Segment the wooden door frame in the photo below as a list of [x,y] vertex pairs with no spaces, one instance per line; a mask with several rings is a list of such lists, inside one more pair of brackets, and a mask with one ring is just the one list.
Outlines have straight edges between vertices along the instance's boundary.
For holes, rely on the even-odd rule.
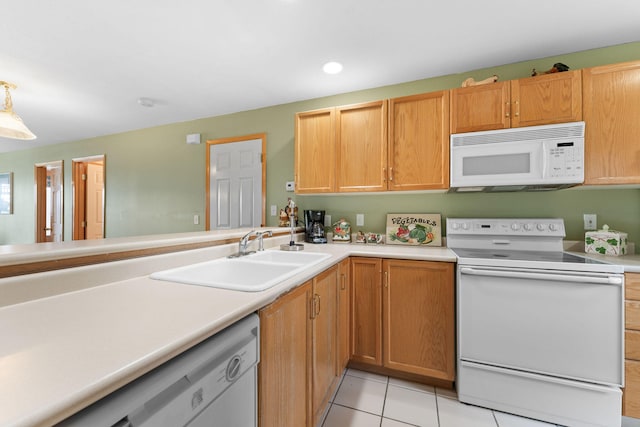
[[210,165],[211,157],[210,153],[212,145],[241,142],[260,139],[262,142],[262,156],[261,160],[262,170],[262,192],[261,201],[262,205],[261,209],[262,213],[261,218],[261,227],[266,226],[266,133],[259,133],[249,135],[234,137],[230,137],[212,140],[207,140],[206,153],[206,209],[205,214],[206,218],[205,225],[205,231],[211,231],[210,216],[211,212],[210,211],[210,174],[211,170]]
[[86,163],[101,161],[103,166],[104,193],[103,214],[104,221],[103,234],[104,238],[106,235],[106,157],[104,154],[72,159],[72,225],[73,227],[72,240],[82,240],[86,239],[86,233],[82,222],[86,222],[86,182],[81,178],[83,173],[86,173]]
[[64,241],[64,160],[58,160],[57,161],[43,162],[34,164],[34,215],[35,219],[34,223],[35,231],[34,237],[36,243],[46,242],[46,179],[48,166],[55,166],[60,168],[60,195],[61,203],[60,207],[61,221],[61,241]]

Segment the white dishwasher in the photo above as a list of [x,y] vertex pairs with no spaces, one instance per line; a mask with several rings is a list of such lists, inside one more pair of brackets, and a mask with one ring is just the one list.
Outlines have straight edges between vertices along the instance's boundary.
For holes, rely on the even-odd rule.
[[155,427],[244,427],[257,426],[257,364],[259,360],[259,317],[252,314],[145,375],[62,422],[58,426]]

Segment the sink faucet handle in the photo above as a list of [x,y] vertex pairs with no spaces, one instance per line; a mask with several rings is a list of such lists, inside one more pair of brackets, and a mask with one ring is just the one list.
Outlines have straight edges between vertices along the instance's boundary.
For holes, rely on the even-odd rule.
[[273,237],[273,232],[270,230],[266,230],[268,231],[258,232],[256,234],[257,238],[259,241],[259,246],[258,251],[264,251],[263,241],[263,237],[265,234],[271,237],[272,235]]

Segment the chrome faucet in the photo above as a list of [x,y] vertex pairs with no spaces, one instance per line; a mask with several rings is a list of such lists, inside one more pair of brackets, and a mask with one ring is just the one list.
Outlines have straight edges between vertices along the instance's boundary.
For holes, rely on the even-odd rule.
[[258,251],[264,251],[263,240],[264,235],[272,236],[273,232],[270,230],[262,232],[257,232],[254,230],[252,230],[242,237],[239,242],[239,249],[237,253],[229,256],[230,258],[243,256],[248,255],[256,251],[248,251],[248,247],[251,242],[249,239],[251,236],[255,234],[256,238],[255,240],[258,240],[259,246]]

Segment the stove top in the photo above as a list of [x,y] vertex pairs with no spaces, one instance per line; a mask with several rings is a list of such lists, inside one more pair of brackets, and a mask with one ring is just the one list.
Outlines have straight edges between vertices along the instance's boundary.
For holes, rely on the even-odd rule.
[[505,260],[552,262],[583,264],[608,264],[603,262],[583,257],[566,252],[546,251],[510,251],[506,250],[476,249],[452,248],[456,255],[462,258],[482,259]]
[[457,255],[459,265],[476,265],[496,267],[578,271],[610,273],[623,273],[623,267],[563,251],[564,221],[560,218],[491,219],[447,218],[447,244]]

